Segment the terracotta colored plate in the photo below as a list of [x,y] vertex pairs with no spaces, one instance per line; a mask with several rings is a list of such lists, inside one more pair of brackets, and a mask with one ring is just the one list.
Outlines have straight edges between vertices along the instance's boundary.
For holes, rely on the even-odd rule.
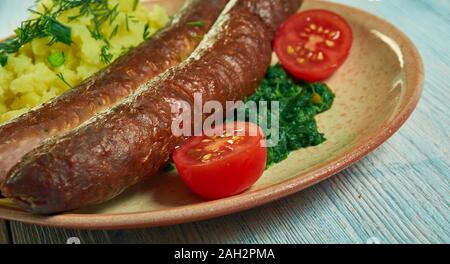
[[[420,56],[412,43],[404,34],[387,22],[363,11],[339,4],[310,0],[305,3],[302,9],[321,8],[331,10],[340,14],[348,20],[354,31],[354,46],[347,62],[328,82],[338,96],[332,109],[318,118],[320,130],[326,134],[328,141],[322,145],[298,151],[290,155],[287,160],[269,169],[257,183],[247,192],[227,199],[205,202],[194,196],[183,184],[175,173],[158,175],[136,186],[117,198],[104,204],[71,213],[48,217],[35,216],[21,211],[0,206],[0,218],[44,225],[88,229],[109,229],[146,227],[168,225],[200,220],[226,215],[258,206],[299,191],[328,178],[359,160],[381,144],[397,131],[413,111],[421,95],[423,78],[423,68]],[[169,3],[175,10],[174,1],[161,1],[161,3]]]

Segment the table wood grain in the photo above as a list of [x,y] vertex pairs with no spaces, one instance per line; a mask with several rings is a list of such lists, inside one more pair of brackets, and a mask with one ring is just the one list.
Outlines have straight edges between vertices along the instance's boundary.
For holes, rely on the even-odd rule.
[[0,220],[0,244],[6,244],[10,243],[9,238],[9,231],[7,225],[8,224],[4,221]]
[[[82,243],[368,243],[450,243],[449,177],[450,173],[450,124],[449,110],[450,94],[450,33],[450,0],[335,0],[370,11],[390,21],[406,33],[418,47],[424,59],[426,76],[423,98],[413,116],[395,136],[363,160],[332,178],[301,192],[270,204],[241,213],[207,221],[159,228],[111,231],[84,231],[49,228],[10,222],[10,234],[14,243],[65,243],[69,237],[79,237]],[[0,242],[9,241],[2,232],[4,226],[0,221]]]

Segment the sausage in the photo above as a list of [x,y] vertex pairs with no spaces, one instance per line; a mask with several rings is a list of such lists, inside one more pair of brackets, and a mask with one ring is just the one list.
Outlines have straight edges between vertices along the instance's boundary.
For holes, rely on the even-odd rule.
[[[2,183],[9,169],[20,160],[22,156],[50,137],[62,134],[78,126],[98,112],[113,105],[127,96],[140,86],[167,69],[178,64],[189,56],[201,41],[201,37],[208,32],[212,25],[223,10],[228,0],[195,0],[188,2],[182,10],[175,17],[169,26],[125,56],[119,59],[103,71],[49,103],[42,106],[0,127],[0,184]],[[204,26],[193,26],[188,22],[202,21]]]
[[[271,60],[271,41],[277,28],[284,18],[296,11],[300,4],[300,0],[257,0],[263,4],[251,5],[257,1],[241,0],[231,0],[220,17],[197,50],[183,63],[169,70],[144,86],[116,106],[99,114],[78,128],[60,137],[49,140],[26,155],[8,174],[6,181],[2,187],[3,194],[31,212],[39,214],[51,214],[75,209],[88,205],[100,203],[115,197],[127,188],[154,174],[166,163],[175,147],[182,143],[185,138],[174,136],[171,131],[171,123],[175,117],[171,112],[171,104],[181,101],[189,102],[193,106],[193,93],[201,93],[204,100],[217,100],[224,106],[226,101],[240,100],[254,92],[263,78]],[[271,16],[261,16],[270,12]]]

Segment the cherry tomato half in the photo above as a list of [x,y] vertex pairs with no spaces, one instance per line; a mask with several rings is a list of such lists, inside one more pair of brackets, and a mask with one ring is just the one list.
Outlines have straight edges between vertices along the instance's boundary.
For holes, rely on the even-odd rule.
[[320,81],[330,76],[344,63],[348,56],[353,42],[353,36],[351,28],[347,22],[340,16],[329,11],[321,10],[309,10],[297,14],[291,17],[280,27],[274,40],[274,49],[282,65],[289,73],[297,78],[312,82],[316,81]]
[[231,122],[224,125],[216,126],[213,131],[205,131],[202,136],[194,136],[174,151],[173,160],[178,171],[184,181],[191,190],[198,195],[207,199],[218,199],[234,195],[243,192],[256,182],[260,177],[264,171],[267,157],[266,147],[260,143],[265,142],[265,138],[260,127],[253,123]]

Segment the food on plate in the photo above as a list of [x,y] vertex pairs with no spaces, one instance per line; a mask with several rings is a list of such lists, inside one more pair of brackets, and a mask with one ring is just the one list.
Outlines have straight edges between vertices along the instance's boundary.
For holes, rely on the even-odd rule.
[[[327,85],[322,83],[308,83],[293,80],[279,64],[269,68],[265,77],[259,89],[245,100],[257,102],[264,101],[270,102],[275,101],[279,101],[279,137],[278,144],[267,147],[267,167],[286,159],[289,153],[295,150],[306,147],[319,145],[325,141],[325,136],[318,131],[317,123],[315,119],[317,115],[330,109],[333,103],[335,95]],[[248,113],[246,119],[248,122]]]
[[291,74],[299,79],[312,82],[324,80],[329,77],[344,63],[348,56],[352,45],[353,37],[352,30],[349,24],[339,15],[329,11],[323,10],[308,10],[297,14],[286,20],[278,31],[274,41],[274,49],[283,67]]
[[[105,69],[57,98],[23,115],[0,127],[0,185],[9,169],[25,154],[50,137],[62,134],[78,126],[102,110],[112,106],[165,70],[180,63],[195,49],[200,42],[203,35],[207,33],[225,6],[228,0],[191,0],[175,17],[171,25],[120,58]],[[28,73],[25,68],[23,77],[12,82],[20,81],[19,89],[36,89],[21,81],[26,79],[45,89],[54,81],[48,83],[46,79],[57,80],[56,75],[48,64],[58,65],[64,60],[64,65],[54,70],[62,73],[69,84],[79,80],[70,78],[69,68],[79,64],[81,68],[86,68],[82,65],[90,65],[77,60],[72,53],[77,53],[79,49],[94,50],[84,55],[100,65],[101,56],[95,50],[98,45],[103,45],[103,40],[96,41],[87,35],[78,36],[77,30],[81,32],[89,32],[84,24],[74,24],[72,32],[73,45],[68,46],[63,43],[56,43],[51,46],[44,45],[42,49],[43,54],[40,58],[45,61],[35,64],[46,71],[35,71]],[[118,41],[118,48],[125,43],[136,43],[143,40],[142,33],[139,37],[127,35],[127,24],[116,27],[115,21],[121,19],[129,13],[118,12],[111,25],[117,32],[111,41],[111,45],[118,36],[122,36],[125,40]],[[28,51],[23,51],[24,53],[15,57],[10,55],[4,69],[0,67],[0,71],[4,72],[23,60],[22,68],[32,61],[26,55]],[[59,5],[77,3],[92,3],[87,6],[93,8],[105,1],[56,1]],[[150,28],[133,26],[133,18],[128,17],[130,30],[136,30],[144,32],[144,28],[149,32],[154,30],[154,25]],[[67,14],[63,14],[69,21],[72,16],[79,16],[82,12],[79,8],[69,9]],[[29,49],[33,50],[33,45],[40,45],[49,42],[47,38],[43,40],[36,39],[31,42]],[[71,21],[91,19],[90,15],[78,17]],[[136,17],[144,11],[137,5],[135,13]],[[82,76],[83,78],[97,70],[98,66],[94,66],[92,70]],[[49,58],[45,57],[49,54],[44,50],[48,50],[52,53]],[[129,1],[119,1],[124,3]],[[112,54],[117,54],[112,50]],[[80,27],[85,29],[76,29]]]
[[230,122],[215,127],[213,131],[207,131],[201,136],[193,136],[173,152],[173,160],[180,175],[186,184],[192,191],[202,197],[209,199],[218,199],[234,195],[243,192],[256,182],[260,177],[265,169],[267,152],[264,146],[265,138],[261,128],[252,123],[236,122]]
[[174,136],[171,130],[172,114],[170,104],[179,101],[192,102],[193,93],[201,93],[205,101],[215,100],[223,104],[227,101],[239,100],[254,93],[263,78],[270,63],[272,54],[271,43],[277,27],[290,15],[298,10],[301,0],[231,0],[200,46],[189,59],[150,82],[141,86],[138,91],[117,105],[97,115],[86,123],[62,136],[50,139],[24,156],[21,161],[10,170],[1,190],[6,197],[11,198],[31,212],[43,214],[62,212],[105,201],[116,196],[128,187],[155,173],[169,158],[176,146],[183,142],[184,138]]
[[139,2],[114,0],[104,1],[67,1],[43,0],[38,3],[29,20],[24,22],[16,31],[16,35],[0,43],[0,124],[10,120],[28,111],[32,108],[43,103],[77,85],[107,65],[129,49],[138,45],[144,40],[144,31],[147,31],[148,38],[169,22],[169,17],[161,6],[155,6],[149,10]]
[[[245,99],[244,102],[255,102],[258,108],[259,102],[271,102],[275,101],[279,102],[279,108],[278,143],[273,146],[266,146],[267,152],[266,169],[273,165],[285,160],[291,152],[303,148],[320,145],[326,140],[325,135],[319,131],[316,119],[317,115],[327,111],[332,107],[335,96],[331,89],[324,83],[310,83],[295,80],[278,64],[270,66],[258,90],[253,94]],[[250,118],[249,109],[246,107],[243,121],[250,122]],[[168,163],[163,171],[172,171],[174,167],[172,163]],[[272,109],[269,106],[267,116],[271,116]],[[265,139],[270,140],[271,135],[267,135]],[[257,124],[265,121],[260,120],[256,120]],[[271,130],[271,126],[268,126],[267,130]],[[237,119],[235,118],[228,121]]]

